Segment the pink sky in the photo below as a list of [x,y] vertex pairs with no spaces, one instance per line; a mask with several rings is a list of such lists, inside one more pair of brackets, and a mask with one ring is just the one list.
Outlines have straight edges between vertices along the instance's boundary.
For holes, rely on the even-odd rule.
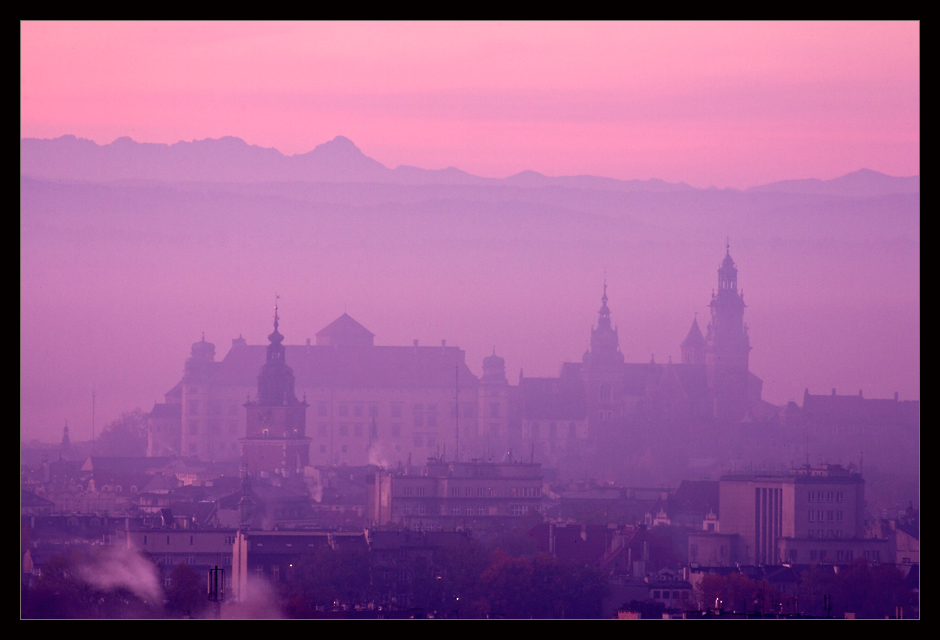
[[745,187],[784,179],[836,177],[863,167],[894,175],[919,175],[919,24],[915,22],[499,23],[215,23],[25,22],[21,24],[21,136],[49,138],[71,133],[104,144],[126,135],[143,142],[172,142],[230,135],[289,154],[303,153],[339,134],[349,137],[367,154],[391,168],[403,163],[431,169],[455,166],[478,175],[504,177],[529,168],[550,175],[594,174],[625,179],[658,178],[700,186]]

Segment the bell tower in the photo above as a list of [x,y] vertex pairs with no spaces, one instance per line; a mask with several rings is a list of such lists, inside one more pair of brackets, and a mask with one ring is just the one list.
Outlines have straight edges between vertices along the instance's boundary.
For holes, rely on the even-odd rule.
[[710,304],[711,320],[708,326],[704,350],[707,380],[712,393],[715,417],[725,420],[737,421],[743,419],[748,410],[749,344],[748,329],[743,320],[745,306],[743,292],[739,292],[737,286],[737,268],[730,254],[730,244],[726,244],[726,255],[718,270],[718,291],[713,293]]
[[310,438],[305,436],[306,400],[298,401],[294,393],[294,377],[292,369],[286,364],[284,338],[278,331],[279,322],[278,309],[275,304],[274,331],[268,337],[269,341],[265,363],[258,374],[258,391],[256,401],[246,401],[246,437],[242,439],[242,462],[250,475],[293,477],[303,474],[303,469],[309,462],[309,452]]
[[584,354],[582,371],[584,376],[589,430],[594,433],[609,430],[623,418],[624,409],[623,388],[624,373],[623,369],[624,357],[619,348],[619,340],[618,329],[611,324],[611,314],[608,304],[606,277],[596,328],[592,328],[589,351]]

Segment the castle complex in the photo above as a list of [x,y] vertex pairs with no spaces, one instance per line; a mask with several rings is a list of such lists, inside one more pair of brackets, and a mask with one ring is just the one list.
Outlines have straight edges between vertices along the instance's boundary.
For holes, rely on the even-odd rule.
[[316,334],[316,344],[284,345],[277,314],[268,346],[250,345],[239,336],[221,361],[215,361],[215,347],[203,339],[193,345],[182,379],[150,413],[149,455],[187,455],[209,460],[239,460],[252,472],[292,475],[309,466],[378,464],[387,467],[422,463],[430,457],[455,460],[499,459],[510,449],[517,457],[551,467],[561,464],[569,453],[590,454],[612,437],[628,434],[636,425],[674,423],[732,423],[778,418],[784,412],[761,399],[762,381],[749,370],[750,343],[744,318],[745,300],[737,285],[737,269],[728,247],[718,270],[718,286],[710,302],[711,318],[703,335],[696,318],[681,345],[681,363],[627,363],[620,351],[618,329],[613,323],[605,283],[596,326],[591,329],[590,346],[580,362],[563,362],[558,377],[539,378],[519,376],[518,385],[509,385],[503,359],[494,353],[483,360],[483,376],[477,377],[465,363],[465,351],[453,346],[375,346],[374,334],[345,313]]

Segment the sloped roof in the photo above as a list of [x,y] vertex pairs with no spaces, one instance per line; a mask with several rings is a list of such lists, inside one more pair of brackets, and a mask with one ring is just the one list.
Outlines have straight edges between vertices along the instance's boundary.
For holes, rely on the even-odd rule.
[[675,493],[670,499],[670,512],[673,508],[678,512],[706,515],[710,510],[719,515],[719,481],[703,480],[698,481],[690,480],[683,480]]
[[697,318],[695,318],[686,337],[680,345],[681,348],[696,348],[705,346],[705,340],[697,322]]
[[174,403],[175,404],[156,403],[148,416],[152,419],[172,419],[176,420],[181,419],[182,411],[182,405]]
[[317,345],[335,346],[369,346],[373,345],[374,334],[350,316],[345,313],[317,333]]
[[582,378],[524,378],[520,381],[519,392],[523,405],[523,415],[528,419],[555,420],[577,420],[585,418],[587,409],[585,387]]
[[[297,390],[334,387],[357,388],[453,388],[455,383],[455,366],[459,367],[459,384],[475,387],[479,381],[465,364],[463,351],[456,347],[334,346],[317,345],[285,346],[285,361],[294,372],[295,386]],[[256,388],[258,372],[266,359],[266,347],[261,345],[234,346],[218,365],[213,378],[215,384]]]

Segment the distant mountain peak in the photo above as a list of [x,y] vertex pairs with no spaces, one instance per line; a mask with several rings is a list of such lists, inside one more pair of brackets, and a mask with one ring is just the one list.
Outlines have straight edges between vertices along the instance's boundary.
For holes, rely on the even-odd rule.
[[355,144],[351,139],[341,135],[338,135],[331,140],[318,145],[314,149],[312,153],[338,155],[355,155],[360,156],[365,155]]

